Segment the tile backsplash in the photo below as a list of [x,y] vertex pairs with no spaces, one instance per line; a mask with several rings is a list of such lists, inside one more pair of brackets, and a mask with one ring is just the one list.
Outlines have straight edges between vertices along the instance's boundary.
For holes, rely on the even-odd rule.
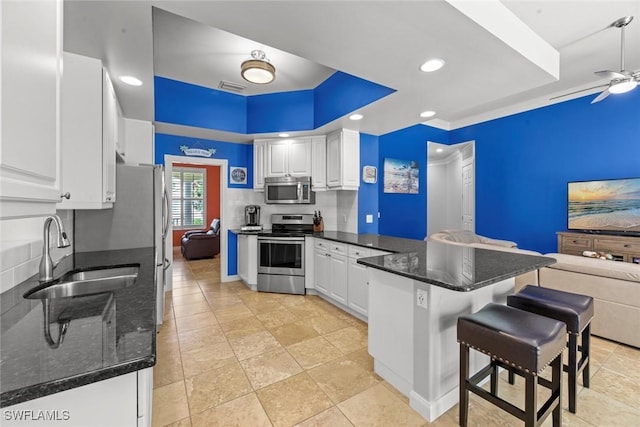
[[[3,235],[0,251],[0,294],[10,289],[38,273],[40,261],[42,256],[42,234],[44,218],[29,219],[12,223],[10,227],[29,227],[29,233],[25,232],[26,237],[23,239],[18,237],[21,233],[14,233],[7,238]],[[56,244],[57,240],[55,236],[55,225],[52,225],[50,241],[51,247],[51,258],[55,263],[68,254],[72,253],[73,247],[73,210],[62,210],[57,212],[62,220],[65,230],[72,244],[69,248],[57,248]],[[33,231],[32,228],[39,228]]]

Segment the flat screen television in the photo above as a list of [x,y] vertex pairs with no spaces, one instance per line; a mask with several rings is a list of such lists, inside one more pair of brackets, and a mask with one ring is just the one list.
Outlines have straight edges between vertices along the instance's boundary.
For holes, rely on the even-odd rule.
[[636,178],[572,182],[568,182],[568,230],[608,234],[617,234],[640,235],[640,177]]

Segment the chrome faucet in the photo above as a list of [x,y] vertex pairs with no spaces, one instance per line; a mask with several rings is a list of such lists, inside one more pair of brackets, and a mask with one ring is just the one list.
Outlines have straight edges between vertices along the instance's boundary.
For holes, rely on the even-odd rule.
[[39,280],[42,282],[53,280],[53,272],[54,266],[50,254],[49,240],[50,228],[52,222],[55,222],[58,234],[58,240],[57,247],[62,248],[70,246],[70,242],[63,227],[61,219],[56,215],[46,217],[44,224],[43,249],[43,255],[39,267]]

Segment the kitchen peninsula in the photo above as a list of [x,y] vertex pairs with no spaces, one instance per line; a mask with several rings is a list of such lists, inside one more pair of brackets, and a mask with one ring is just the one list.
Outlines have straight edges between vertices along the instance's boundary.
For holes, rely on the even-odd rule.
[[[433,242],[413,241],[410,251],[359,259],[358,263],[369,267],[369,353],[374,359],[374,371],[408,397],[411,406],[429,421],[433,421],[458,402],[459,353],[456,335],[457,317],[462,314],[475,312],[490,302],[505,303],[507,295],[513,291],[516,276],[555,263],[552,258],[497,251]],[[487,363],[487,356],[472,353],[470,370],[475,371]],[[376,247],[372,241],[370,246]]]

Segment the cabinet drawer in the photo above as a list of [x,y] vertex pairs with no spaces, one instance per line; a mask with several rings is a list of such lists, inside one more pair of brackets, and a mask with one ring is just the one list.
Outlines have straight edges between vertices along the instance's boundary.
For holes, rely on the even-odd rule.
[[349,245],[348,250],[348,254],[349,258],[352,258],[357,259],[363,257],[369,257],[371,252],[372,251],[368,248],[360,247],[362,246]]
[[603,251],[607,250],[609,251],[632,252],[640,252],[640,242],[628,242],[612,240],[600,239],[596,239],[594,243],[594,249],[598,251]]
[[562,239],[562,247],[566,249],[571,249],[575,250],[580,249],[587,250],[592,248],[592,242],[591,238],[585,237],[578,237],[580,236],[575,237],[563,236]]
[[347,256],[347,245],[343,243],[340,243],[331,241],[329,244],[330,250],[333,254],[337,254]]
[[321,239],[316,238],[315,241],[314,247],[319,249],[328,250],[330,249],[330,246],[331,242],[327,240]]

